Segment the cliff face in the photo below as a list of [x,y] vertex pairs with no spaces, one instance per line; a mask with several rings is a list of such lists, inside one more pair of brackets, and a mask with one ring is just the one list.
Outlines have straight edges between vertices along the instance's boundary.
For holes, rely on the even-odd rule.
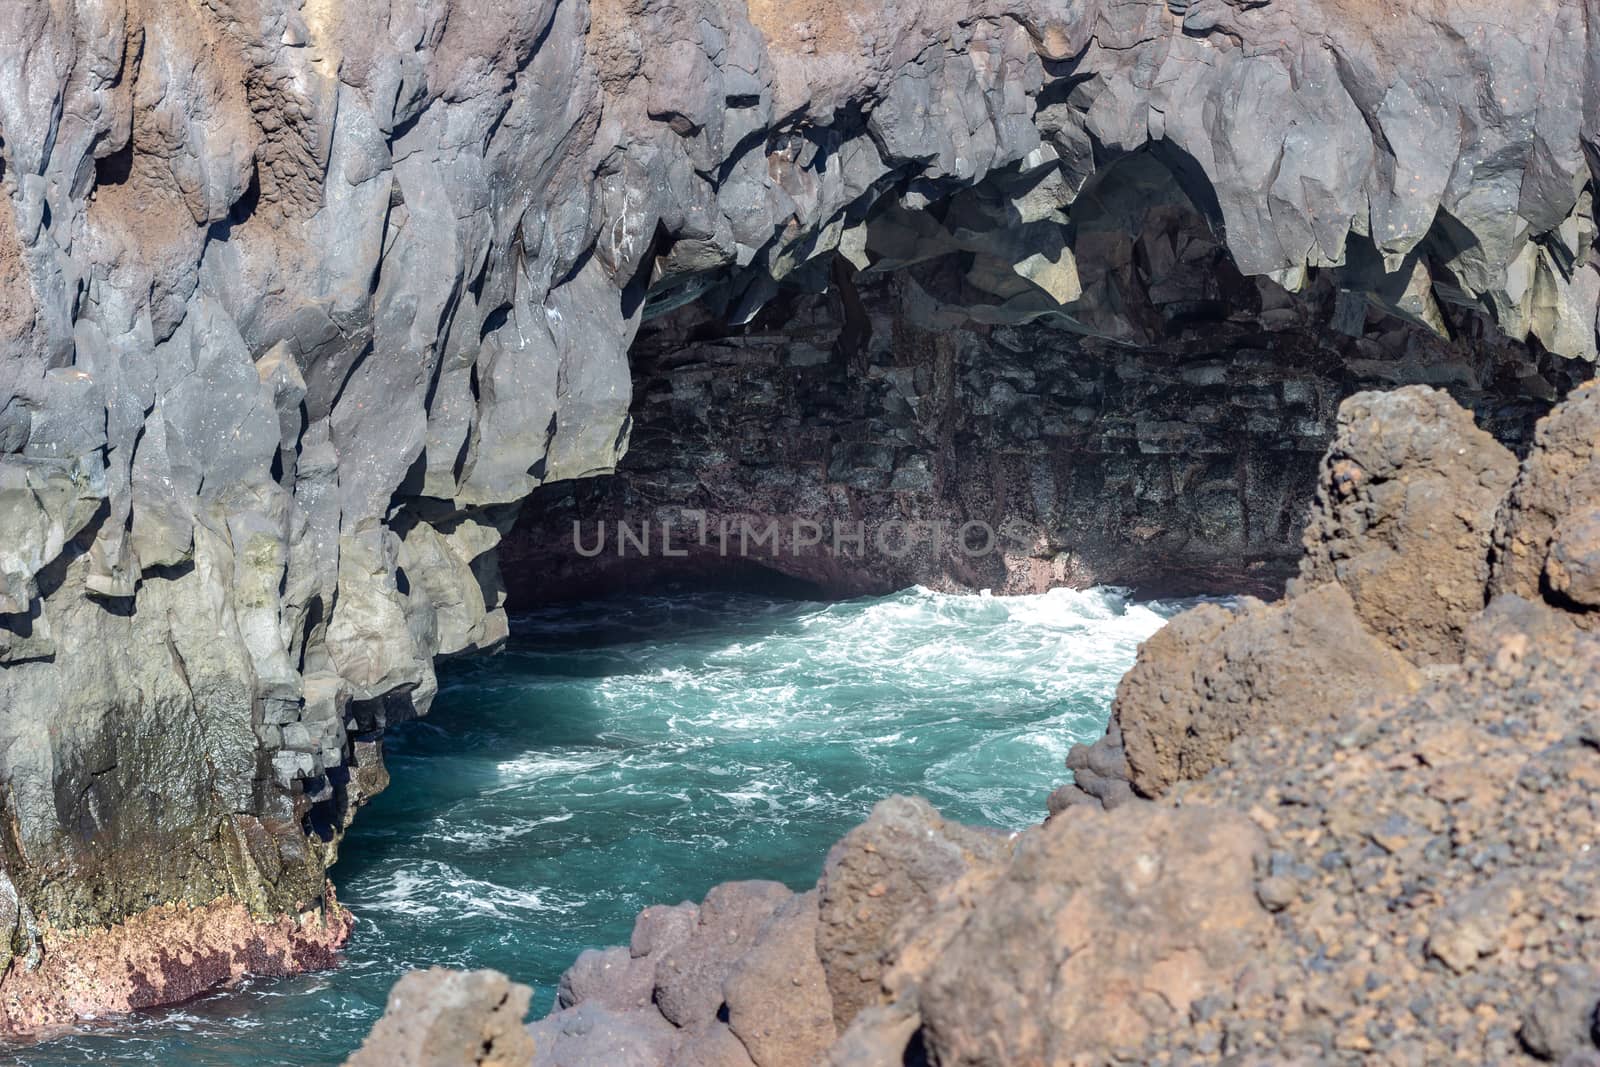
[[1188,230],[1124,233],[1123,270],[1179,248],[1189,259],[1182,272],[1127,295],[1151,328],[1136,346],[1072,332],[1055,320],[999,326],[979,323],[929,293],[945,268],[840,274],[827,295],[781,294],[748,327],[729,329],[697,305],[645,323],[633,347],[632,446],[614,475],[542,487],[530,497],[498,553],[508,594],[520,604],[654,582],[797,579],[811,595],[858,596],[920,585],[941,590],[1034,593],[1062,584],[1131,586],[1148,596],[1246,592],[1275,597],[1295,567],[1319,459],[1334,435],[1339,401],[1357,390],[1426,382],[1448,389],[1506,444],[1525,451],[1537,418],[1591,366],[1507,340],[1481,317],[1462,314],[1449,340],[1374,310],[1339,324],[1341,294],[1326,275],[1297,295],[1266,279],[1245,280],[1192,214]]
[[[362,799],[383,786],[382,728],[429,707],[433,658],[493,647],[506,631],[494,549],[522,499],[544,484],[613,470],[630,438],[628,349],[641,320],[696,300],[721,322],[744,324],[783,287],[817,290],[841,256],[856,268],[911,272],[963,321],[1019,331],[1042,317],[1085,335],[1138,345],[1162,326],[1131,311],[1165,279],[1182,294],[1226,255],[1237,275],[1332,300],[1348,333],[1372,305],[1437,333],[1482,337],[1482,326],[1566,358],[1592,360],[1599,275],[1586,261],[1594,230],[1584,149],[1595,142],[1594,12],[1581,3],[1440,2],[1415,11],[1301,2],[763,2],[430,3],[221,0],[191,6],[127,0],[61,5],[27,0],[0,11],[0,505],[0,778],[5,782],[0,956],[17,982],[43,954],[70,961],[87,932],[164,903],[231,900],[258,916],[314,916],[340,831]],[[1213,252],[1154,242],[1127,264],[1080,196],[1121,180],[1116,166],[1136,154],[1152,157],[1216,233]],[[11,1027],[58,1020],[95,1005],[46,1003],[22,1014],[5,1007]],[[1509,372],[1534,395],[1553,392],[1535,355]],[[330,905],[316,938],[337,941],[345,924]],[[255,957],[239,943],[218,948],[234,968]]]

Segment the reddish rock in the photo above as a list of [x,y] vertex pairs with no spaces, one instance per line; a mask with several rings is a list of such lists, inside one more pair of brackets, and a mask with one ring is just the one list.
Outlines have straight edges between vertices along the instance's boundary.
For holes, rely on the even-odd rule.
[[1206,808],[1164,809],[1136,807],[1056,821],[1024,838],[1011,866],[946,949],[921,991],[926,1047],[940,1067],[1104,1062],[1113,1050],[1135,1048],[1154,1035],[1184,1024],[1192,1005],[1210,992],[1230,986],[1268,939],[1272,924],[1253,891],[1253,869],[1264,848],[1258,828],[1236,812]]
[[35,1033],[88,1019],[183,1001],[248,975],[283,976],[333,967],[355,921],[337,902],[330,883],[321,909],[265,921],[253,916],[244,904],[225,899],[198,907],[181,904],[152,908],[116,926],[94,931],[58,931],[46,924],[41,933],[42,954],[33,968],[18,958],[0,981],[0,1030],[14,1034]]
[[625,1011],[647,1007],[651,1004],[654,984],[654,960],[634,957],[626,947],[585,950],[559,980],[557,995],[557,1008],[565,1008],[589,1001],[596,1001],[616,1010]]
[[818,923],[818,894],[814,891],[792,897],[778,906],[755,939],[754,945],[733,967],[723,986],[730,1030],[742,1042],[757,1067],[799,1067],[816,1063],[837,1036],[831,999],[817,951]]
[[1222,761],[1235,738],[1267,723],[1310,723],[1326,721],[1359,702],[1410,693],[1421,683],[1420,675],[1401,655],[1372,636],[1356,618],[1350,598],[1340,585],[1330,583],[1278,604],[1245,603],[1236,615],[1210,605],[1180,618],[1145,644],[1136,663],[1119,688],[1114,706],[1134,790],[1145,796],[1160,796],[1178,780],[1199,778]]
[[1530,599],[1550,598],[1560,607],[1575,609],[1574,621],[1588,630],[1600,627],[1600,616],[1590,610],[1600,606],[1600,596],[1596,596],[1597,533],[1593,510],[1600,505],[1600,380],[1580,387],[1538,424],[1534,443],[1502,511],[1495,532],[1491,593],[1510,593]]
[[672,1055],[665,1063],[664,1067],[755,1067],[744,1045],[724,1023],[717,1022],[684,1036]]
[[775,909],[794,894],[781,884],[768,881],[726,882],[711,889],[699,909],[697,927],[687,939],[662,954],[655,968],[655,1002],[664,1018],[681,1028],[694,1029],[712,1022],[723,1004],[723,983],[738,960],[749,950]]
[[[598,1002],[589,1002],[555,1013],[529,1026],[535,1046],[531,1067],[662,1067],[672,1056],[680,1041],[680,1032],[653,1010],[618,1011]],[[525,1058],[517,1067],[528,1064]]]
[[850,832],[829,854],[820,883],[820,922],[816,944],[832,998],[834,1019],[843,1030],[862,1008],[886,1001],[882,978],[896,961],[895,928],[905,921],[914,928],[931,916],[940,893],[974,867],[999,867],[1010,854],[1010,842],[1004,837],[944,820],[926,800],[896,796],[878,803],[868,821]]

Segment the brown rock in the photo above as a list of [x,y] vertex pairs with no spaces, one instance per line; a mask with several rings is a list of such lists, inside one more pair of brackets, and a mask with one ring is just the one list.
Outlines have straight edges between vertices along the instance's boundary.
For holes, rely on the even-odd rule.
[[908,1053],[908,1047],[921,1027],[921,1015],[903,1004],[872,1005],[859,1012],[849,1027],[827,1052],[826,1067],[902,1067],[909,1062],[916,1062]]
[[755,1067],[743,1043],[736,1037],[725,1023],[716,1022],[684,1036],[671,1058],[666,1061],[664,1067]]
[[[615,1011],[596,1000],[554,1013],[528,1027],[528,1031],[537,1047],[530,1067],[659,1067],[671,1059],[681,1040],[681,1034],[655,1010]],[[524,1059],[517,1062],[519,1067],[528,1062]]]
[[533,992],[529,987],[511,982],[505,975],[489,970],[466,972],[437,968],[405,974],[390,992],[385,1013],[360,1048],[346,1063],[346,1067],[525,1067],[534,1056],[535,1042],[522,1025]]
[[730,1030],[742,1042],[757,1067],[808,1067],[818,1061],[837,1035],[826,978],[817,955],[818,912],[817,893],[813,891],[792,897],[778,906],[758,934],[752,947],[733,967],[723,986]]
[[693,1030],[712,1022],[723,1004],[723,984],[735,964],[749,949],[775,909],[794,894],[780,883],[765,881],[724,882],[710,890],[699,909],[697,925],[688,938],[662,954],[656,965],[654,999],[662,1015],[674,1025]]
[[885,1001],[881,980],[894,954],[893,929],[904,921],[914,924],[930,915],[941,891],[975,867],[994,867],[1003,863],[1011,848],[1006,838],[946,821],[924,800],[896,796],[878,803],[868,821],[852,831],[831,850],[819,883],[820,909],[817,949],[832,998],[834,1020],[842,1031],[862,1008]]
[[650,1006],[653,992],[655,963],[651,959],[634,957],[626,947],[585,950],[559,980],[557,995],[557,1007],[565,1008],[589,1001],[596,1001],[619,1011],[627,1011]]
[[1337,434],[1322,462],[1317,494],[1304,538],[1305,553],[1296,589],[1336,581],[1349,592],[1356,613],[1369,630],[1418,665],[1457,662],[1461,657],[1463,628],[1483,606],[1496,513],[1518,472],[1514,455],[1473,423],[1473,417],[1445,393],[1421,385],[1386,393],[1368,392],[1352,396],[1340,406]]
[[1578,387],[1539,424],[1533,447],[1499,517],[1495,533],[1491,592],[1515,594],[1530,599],[1547,599],[1559,607],[1573,610],[1576,623],[1589,630],[1600,628],[1600,614],[1591,613],[1600,603],[1600,521],[1595,512],[1600,503],[1600,380]]
[[[42,921],[38,931],[41,953],[35,966],[12,965],[0,978],[0,1033],[32,1033],[94,1018],[187,1000],[248,975],[282,976],[335,967],[356,920],[338,904],[330,882],[318,906],[301,914],[262,921],[245,903],[227,896],[197,907],[182,903],[153,906],[111,927],[64,931]],[[14,927],[19,917],[14,909],[9,915]]]
[[699,922],[699,907],[692,903],[685,902],[674,906],[653,905],[644,909],[637,917],[630,941],[630,952],[633,957],[658,956],[688,940]]
[[1272,924],[1254,894],[1252,869],[1262,845],[1261,833],[1248,819],[1226,810],[1131,808],[1052,823],[1024,840],[1011,867],[951,943],[921,991],[924,1032],[931,1057],[943,1067],[1013,1064],[1063,1064],[1137,1046],[1153,1034],[1186,1021],[1192,1004],[1212,990],[1230,987],[1268,935]]
[[1112,710],[1120,729],[1133,787],[1144,796],[1159,796],[1179,780],[1197,778],[1223,761],[1232,742],[1241,734],[1267,724],[1305,723],[1328,719],[1362,702],[1411,693],[1420,683],[1420,674],[1403,657],[1371,635],[1356,618],[1351,600],[1341,586],[1330,583],[1274,605],[1247,600],[1236,615],[1209,604],[1179,617],[1140,648],[1139,660],[1120,685]]

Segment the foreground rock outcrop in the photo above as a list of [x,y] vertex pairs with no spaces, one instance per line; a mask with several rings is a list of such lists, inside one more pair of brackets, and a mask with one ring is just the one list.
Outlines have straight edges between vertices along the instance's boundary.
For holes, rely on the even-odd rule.
[[[1571,1067],[1600,1063],[1600,935],[1594,801],[1600,783],[1600,648],[1578,576],[1585,574],[1581,533],[1598,498],[1600,383],[1590,383],[1554,410],[1521,468],[1442,393],[1420,388],[1356,396],[1344,405],[1308,526],[1302,571],[1281,603],[1199,607],[1153,638],[1120,688],[1107,740],[1074,752],[1077,782],[1056,795],[1046,824],[1009,838],[946,823],[921,800],[889,799],[833,850],[815,893],[792,894],[759,882],[717,887],[699,913],[733,893],[773,917],[708,940],[687,991],[679,969],[638,950],[612,950],[618,965],[644,971],[627,1003],[604,1002],[581,960],[562,989],[590,986],[533,1026],[536,1064],[602,1063],[587,1020],[607,1011],[607,1033],[650,1033],[626,1063],[954,1065],[1554,1062]],[[640,916],[641,931],[681,914],[677,943],[692,944],[691,905]],[[763,1026],[752,1033],[742,1001],[759,989]],[[787,1000],[776,975],[794,975]]]
[[[1554,399],[1550,357],[1593,361],[1599,275],[1591,262],[1595,20],[1583,2],[1459,0],[1387,10],[1315,0],[851,1],[793,5],[733,0],[354,3],[19,0],[0,16],[0,692],[0,899],[13,900],[0,948],[0,1029],[33,1026],[14,996],[47,951],[92,960],[112,926],[168,904],[237,903],[263,924],[322,910],[322,929],[344,930],[324,877],[355,808],[384,785],[382,731],[430,707],[434,658],[494,648],[507,632],[494,550],[524,498],[541,486],[613,470],[630,441],[628,349],[642,321],[697,300],[720,322],[743,325],[779,292],[823,289],[838,265],[915,275],[949,326],[1042,324],[1131,346],[1164,332],[1167,317],[1239,307],[1266,327],[1284,320],[1286,293],[1320,291],[1359,352],[1369,307],[1457,343],[1497,334],[1528,346],[1526,360],[1483,358],[1510,395]],[[1096,205],[1142,159],[1156,164],[1219,237],[1195,244],[1168,218],[1113,225]],[[1564,603],[1590,603],[1593,522],[1572,515],[1542,568]],[[1222,298],[1233,279],[1267,279],[1244,304]],[[882,473],[870,450],[841,469]],[[1507,552],[1538,535],[1505,527]]]

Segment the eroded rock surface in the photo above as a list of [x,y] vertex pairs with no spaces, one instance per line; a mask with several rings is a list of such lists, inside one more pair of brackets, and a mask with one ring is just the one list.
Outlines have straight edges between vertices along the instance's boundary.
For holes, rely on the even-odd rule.
[[[783,287],[816,292],[843,258],[854,267],[918,274],[948,326],[1043,322],[1117,343],[1143,344],[1186,304],[1209,317],[1234,277],[1269,279],[1249,313],[1265,328],[1287,320],[1281,294],[1323,287],[1337,327],[1365,342],[1368,306],[1459,342],[1493,327],[1534,354],[1498,369],[1518,395],[1554,399],[1545,353],[1592,361],[1599,276],[1591,263],[1592,21],[1575,2],[1459,0],[1373,12],[1368,4],[1022,0],[775,3],[734,0],[375,4],[234,0],[198,5],[111,0],[97,4],[7,3],[0,18],[0,495],[0,789],[5,877],[19,917],[0,955],[16,976],[36,965],[42,926],[92,934],[156,904],[235,900],[264,922],[334,905],[322,892],[340,833],[362,801],[383,785],[382,730],[429,709],[434,658],[493,648],[507,632],[494,551],[522,499],[542,485],[613,470],[630,439],[628,348],[642,319],[698,299],[720,321],[742,325]],[[1146,220],[1142,245],[1102,210],[1097,175],[1151,157],[1224,239],[1192,243],[1171,220]],[[1592,523],[1575,516],[1562,531],[1550,582],[1567,602],[1586,602]],[[845,473],[884,469],[871,450],[841,459]]]
[[1541,423],[1534,451],[1524,464],[1495,533],[1493,591],[1549,601],[1567,610],[1575,622],[1587,629],[1596,628],[1600,603],[1600,476],[1600,383],[1591,382],[1574,393],[1570,401]]
[[[967,317],[945,258],[894,270],[836,265],[828,294],[781,294],[746,327],[731,328],[698,303],[645,323],[633,348],[632,448],[612,476],[542,487],[531,497],[498,553],[508,590],[518,603],[531,603],[662,581],[705,582],[773,574],[806,583],[813,595],[879,594],[915,584],[942,590],[1033,594],[1062,584],[1131,586],[1150,596],[1222,592],[1276,596],[1298,564],[1303,526],[1319,482],[1318,463],[1338,432],[1338,404],[1353,391],[1424,382],[1445,389],[1483,423],[1461,416],[1472,440],[1493,436],[1520,453],[1532,444],[1534,422],[1587,368],[1509,341],[1459,306],[1449,340],[1371,308],[1330,329],[1347,298],[1328,274],[1293,295],[1269,279],[1244,279],[1175,175],[1141,155],[1097,174],[1074,213],[1075,225],[1100,230],[1093,248],[1115,265],[1119,306],[1143,324],[1135,344],[1079,332],[1057,315],[1029,323],[987,324]],[[1153,280],[1135,267],[1179,255],[1184,259]]]
[[1489,568],[1488,551],[1496,516],[1518,470],[1514,456],[1474,424],[1470,415],[1438,391],[1417,387],[1387,393],[1358,395],[1341,407],[1339,431],[1322,466],[1312,526],[1306,531],[1300,583],[1309,588],[1334,582],[1348,593],[1363,625],[1418,666],[1460,661],[1466,625],[1482,609]]

